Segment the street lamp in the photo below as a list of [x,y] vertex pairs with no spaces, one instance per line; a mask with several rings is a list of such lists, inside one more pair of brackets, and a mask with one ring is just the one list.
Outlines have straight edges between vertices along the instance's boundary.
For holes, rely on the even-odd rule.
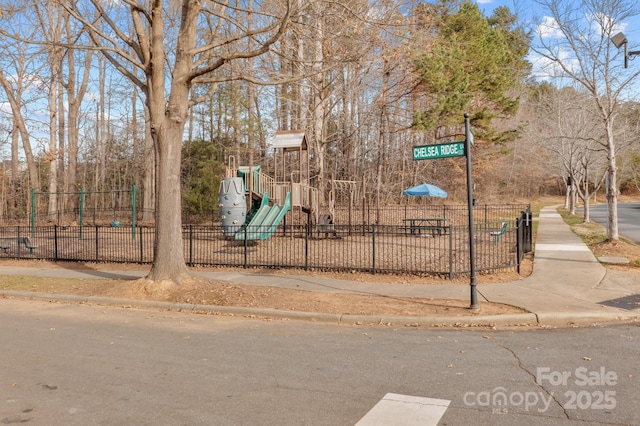
[[624,45],[624,68],[628,68],[628,59],[640,54],[640,51],[628,51],[628,41],[625,35],[621,31],[611,38],[611,42],[618,48]]

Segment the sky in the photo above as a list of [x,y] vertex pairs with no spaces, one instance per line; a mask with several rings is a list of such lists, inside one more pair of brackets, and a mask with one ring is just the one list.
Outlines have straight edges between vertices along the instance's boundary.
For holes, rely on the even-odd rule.
[[535,1],[529,0],[475,0],[475,3],[479,6],[480,10],[484,12],[485,16],[490,16],[493,10],[498,7],[503,6],[508,7],[511,11],[516,13],[519,15],[532,15],[536,13],[537,5]]
[[[474,0],[480,9],[486,16],[490,16],[494,9],[501,6],[508,7],[511,11],[527,21],[532,21],[533,19],[540,20],[544,17],[544,12],[542,7],[534,0]],[[629,41],[629,50],[640,50],[640,15],[629,21],[621,23],[621,29],[625,34]],[[578,4],[579,0],[573,1]],[[563,2],[571,0],[560,0]]]
[[[485,16],[490,16],[495,8],[502,6],[509,8],[523,22],[529,27],[533,27],[534,23],[541,22],[545,22],[545,15],[546,9],[539,5],[536,0],[473,0],[478,6]],[[638,56],[631,55],[629,59],[629,68],[626,72],[631,73],[640,71],[640,14],[633,18],[618,24],[619,30],[623,32],[628,40],[628,50],[631,52],[638,51]],[[533,73],[536,78],[540,80],[549,80],[549,72],[544,70],[545,60],[540,60],[533,52],[529,56],[529,60],[533,65]],[[555,35],[552,27],[547,27],[544,36],[550,39]],[[581,0],[557,0],[562,3],[570,3],[579,4]],[[635,83],[633,97],[640,95],[640,87]],[[622,66],[623,62],[622,47],[620,53],[616,58]],[[638,12],[640,13],[640,4],[637,4]],[[548,17],[546,22],[551,22]],[[571,51],[566,55],[572,55]],[[628,0],[631,4],[634,1]],[[536,43],[535,36],[533,42]]]

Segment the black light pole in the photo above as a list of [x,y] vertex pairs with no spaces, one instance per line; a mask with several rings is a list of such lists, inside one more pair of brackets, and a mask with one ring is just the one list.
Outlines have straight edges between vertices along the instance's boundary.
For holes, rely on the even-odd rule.
[[473,135],[471,132],[469,118],[469,113],[465,113],[465,151],[467,170],[468,209],[469,246],[470,266],[470,309],[479,309],[477,299],[476,282],[475,259],[473,209],[472,174],[471,171],[471,144],[473,140]]

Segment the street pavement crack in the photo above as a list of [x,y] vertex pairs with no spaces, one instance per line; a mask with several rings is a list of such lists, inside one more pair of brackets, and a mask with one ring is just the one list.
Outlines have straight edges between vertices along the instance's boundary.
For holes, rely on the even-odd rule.
[[555,397],[554,393],[549,391],[543,386],[537,382],[536,374],[530,371],[524,367],[520,358],[515,351],[496,340],[495,335],[489,334],[486,336],[497,346],[505,350],[510,353],[515,360],[517,364],[518,368],[524,372],[532,378],[534,384],[544,391],[544,393],[552,399],[562,410],[566,419],[570,419],[569,414],[562,403]]

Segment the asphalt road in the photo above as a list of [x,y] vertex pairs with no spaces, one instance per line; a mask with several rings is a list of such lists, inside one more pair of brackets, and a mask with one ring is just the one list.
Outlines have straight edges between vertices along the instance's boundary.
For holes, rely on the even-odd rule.
[[553,425],[640,424],[640,406],[637,402],[640,376],[640,326],[634,325],[564,329],[498,330],[470,329],[429,329],[327,325],[281,321],[263,321],[215,316],[0,299],[0,339],[3,343],[0,372],[0,424],[59,425],[354,425],[388,393],[451,401],[439,425],[486,424],[523,425]]
[[[620,235],[632,241],[636,244],[640,244],[640,203],[618,203],[618,225]],[[590,216],[592,220],[604,226],[607,226],[608,213],[606,204],[599,204],[590,207]]]

